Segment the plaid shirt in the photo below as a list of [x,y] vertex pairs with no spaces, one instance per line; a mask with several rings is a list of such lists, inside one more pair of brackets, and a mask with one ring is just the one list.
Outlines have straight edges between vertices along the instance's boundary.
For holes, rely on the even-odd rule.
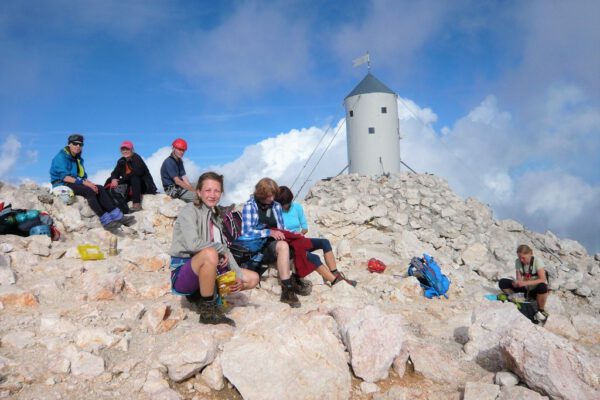
[[[259,221],[258,207],[253,194],[245,204],[242,213],[242,236],[249,237],[258,237],[265,238],[269,236],[272,230],[266,228],[262,230]],[[283,211],[281,205],[277,202],[273,202],[273,206],[272,208],[275,214],[278,229],[286,229],[283,220]]]

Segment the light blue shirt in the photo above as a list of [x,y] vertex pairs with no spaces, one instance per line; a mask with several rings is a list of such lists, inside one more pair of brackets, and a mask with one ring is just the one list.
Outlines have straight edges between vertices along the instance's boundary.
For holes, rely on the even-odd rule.
[[307,222],[304,213],[302,205],[292,201],[289,211],[283,211],[283,216],[284,224],[287,230],[294,232],[299,232],[303,229],[308,229]]

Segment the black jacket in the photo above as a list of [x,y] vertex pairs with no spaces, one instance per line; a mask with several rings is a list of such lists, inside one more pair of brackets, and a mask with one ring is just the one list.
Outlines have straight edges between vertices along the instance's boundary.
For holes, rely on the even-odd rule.
[[[113,179],[118,179],[120,183],[128,183],[129,179],[129,176],[134,175],[141,178],[146,188],[145,194],[155,194],[157,190],[152,177],[144,161],[137,153],[133,153],[129,159],[122,157],[118,160],[116,165],[110,176],[109,181]],[[126,164],[130,170],[130,175],[126,175]]]

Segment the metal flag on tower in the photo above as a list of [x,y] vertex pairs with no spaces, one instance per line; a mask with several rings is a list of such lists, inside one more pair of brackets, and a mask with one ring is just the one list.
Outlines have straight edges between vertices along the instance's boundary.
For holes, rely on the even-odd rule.
[[367,63],[368,67],[368,70],[370,70],[370,57],[369,52],[366,52],[366,54],[353,60],[353,67],[357,67],[365,63]]

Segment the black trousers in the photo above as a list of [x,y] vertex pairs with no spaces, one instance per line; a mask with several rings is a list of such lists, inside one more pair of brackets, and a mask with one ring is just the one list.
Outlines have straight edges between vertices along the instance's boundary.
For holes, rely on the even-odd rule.
[[76,195],[79,195],[85,197],[90,207],[98,217],[102,216],[106,212],[111,211],[117,207],[102,186],[96,185],[98,189],[98,193],[96,193],[90,188],[82,184],[70,183],[63,183],[72,189]]
[[141,203],[142,194],[147,193],[148,189],[144,180],[142,176],[131,175],[124,179],[119,182],[128,184],[131,189],[131,196],[126,197],[134,203]]
[[502,290],[509,289],[515,292],[528,293],[530,297],[535,298],[539,294],[544,294],[548,292],[548,287],[546,283],[541,283],[537,285],[524,287],[514,288],[512,285],[513,280],[511,279],[504,278],[499,280],[499,288]]

